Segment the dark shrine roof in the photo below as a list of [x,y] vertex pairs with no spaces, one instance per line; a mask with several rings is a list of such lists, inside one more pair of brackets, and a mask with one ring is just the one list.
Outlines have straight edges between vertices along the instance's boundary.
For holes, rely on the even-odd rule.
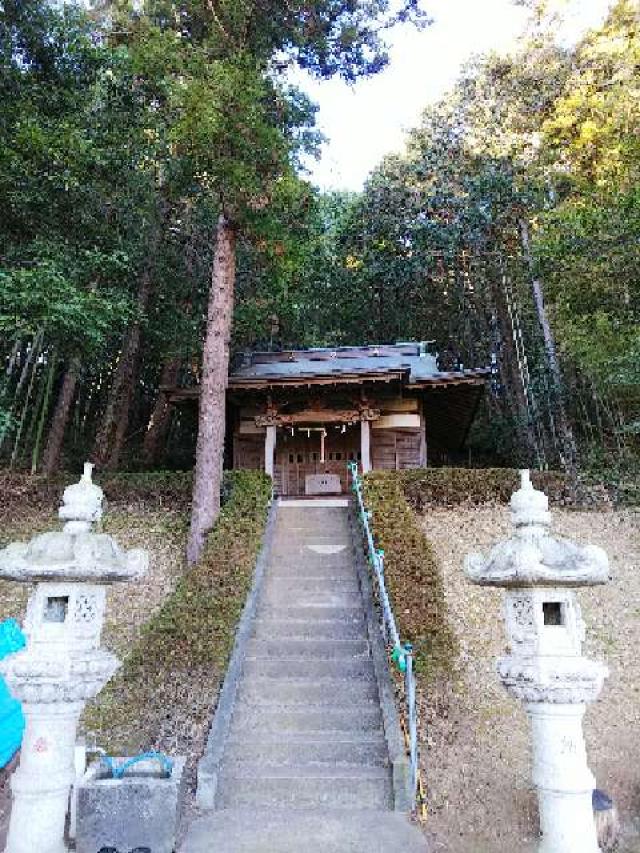
[[242,388],[332,382],[352,382],[397,379],[410,386],[440,386],[448,384],[482,384],[490,374],[491,368],[457,369],[443,372],[439,369],[437,356],[428,352],[425,344],[411,342],[385,345],[354,347],[320,348],[274,352],[256,352],[245,354],[243,361],[230,372],[229,388]]

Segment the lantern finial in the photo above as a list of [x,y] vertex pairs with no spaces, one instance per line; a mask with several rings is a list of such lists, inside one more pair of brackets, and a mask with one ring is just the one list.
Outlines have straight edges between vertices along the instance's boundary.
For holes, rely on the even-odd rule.
[[85,462],[82,475],[79,482],[66,488],[63,495],[63,505],[59,511],[59,517],[67,522],[64,528],[65,532],[74,534],[89,531],[92,524],[100,520],[102,513],[103,491],[92,482],[92,473],[94,466],[91,462]]

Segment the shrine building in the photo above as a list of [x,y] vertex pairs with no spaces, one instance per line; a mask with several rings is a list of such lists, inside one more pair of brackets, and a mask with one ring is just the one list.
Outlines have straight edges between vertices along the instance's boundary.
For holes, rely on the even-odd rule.
[[491,368],[440,370],[437,356],[429,352],[426,344],[402,343],[393,345],[248,353],[230,372],[228,390],[227,461],[235,468],[262,468],[273,477],[276,494],[287,496],[347,491],[347,461],[358,461],[362,470],[419,468],[459,458],[484,387],[491,375]]

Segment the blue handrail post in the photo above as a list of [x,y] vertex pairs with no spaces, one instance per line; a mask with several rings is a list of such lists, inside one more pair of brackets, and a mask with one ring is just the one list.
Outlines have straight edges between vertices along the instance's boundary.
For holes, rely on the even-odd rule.
[[405,689],[407,700],[409,723],[409,743],[411,767],[411,788],[414,808],[416,800],[418,776],[418,750],[417,727],[417,715],[413,658],[414,655],[412,643],[406,643],[404,647],[404,656],[406,664],[405,673]]

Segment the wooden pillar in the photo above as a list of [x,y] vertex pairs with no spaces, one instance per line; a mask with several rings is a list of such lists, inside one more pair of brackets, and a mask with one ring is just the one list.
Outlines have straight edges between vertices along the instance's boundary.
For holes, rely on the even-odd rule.
[[266,426],[265,447],[265,473],[274,479],[276,436],[276,425]]
[[426,468],[428,463],[427,454],[426,422],[425,411],[425,403],[422,399],[420,407],[421,422],[420,427],[420,467]]
[[371,453],[370,448],[371,426],[370,421],[366,420],[361,420],[361,464],[362,472],[367,474],[371,469]]

